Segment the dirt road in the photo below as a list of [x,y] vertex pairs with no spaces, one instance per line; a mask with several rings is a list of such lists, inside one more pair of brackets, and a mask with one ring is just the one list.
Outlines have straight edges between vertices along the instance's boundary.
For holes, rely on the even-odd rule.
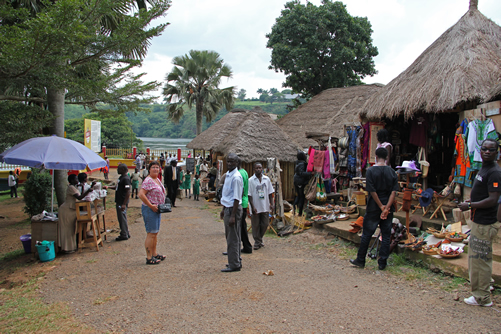
[[[265,237],[265,247],[251,254],[242,254],[244,268],[240,272],[220,273],[226,262],[223,224],[216,217],[216,205],[184,199],[172,213],[163,215],[158,248],[161,254],[167,255],[167,260],[158,265],[146,265],[144,245],[145,232],[142,219],[130,226],[132,239],[116,243],[112,237],[99,252],[89,251],[64,256],[60,266],[47,274],[41,290],[44,300],[49,303],[61,301],[67,303],[81,321],[94,327],[97,332],[158,333],[198,333],[221,332],[227,333],[274,332],[279,333],[364,332],[369,330],[376,333],[499,332],[501,316],[500,309],[466,306],[461,300],[468,295],[461,295],[460,301],[454,301],[451,294],[430,286],[424,288],[394,277],[386,272],[357,269],[324,249],[317,250],[298,241],[306,238],[308,234],[287,238]],[[273,270],[274,276],[262,275],[266,270]],[[134,200],[131,205],[139,208],[140,200]]]

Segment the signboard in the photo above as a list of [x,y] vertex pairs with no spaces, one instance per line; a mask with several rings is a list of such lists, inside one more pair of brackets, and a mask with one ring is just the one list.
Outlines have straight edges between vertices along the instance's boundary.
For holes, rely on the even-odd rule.
[[193,158],[186,158],[186,170],[188,170],[192,173],[196,172],[195,171],[195,159]]
[[101,152],[101,121],[98,121],[86,119],[84,121],[84,142],[85,146],[95,152]]

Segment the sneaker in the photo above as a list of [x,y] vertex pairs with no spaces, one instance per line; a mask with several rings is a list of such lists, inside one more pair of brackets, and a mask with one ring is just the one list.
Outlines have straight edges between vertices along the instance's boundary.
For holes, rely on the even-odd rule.
[[489,304],[479,305],[474,296],[470,296],[472,297],[466,298],[465,297],[464,302],[469,305],[476,306],[491,307],[493,304],[493,302],[487,303]]

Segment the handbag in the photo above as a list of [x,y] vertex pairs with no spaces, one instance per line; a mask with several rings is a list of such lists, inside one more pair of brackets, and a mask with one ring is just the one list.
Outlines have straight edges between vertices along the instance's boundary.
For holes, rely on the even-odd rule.
[[422,173],[422,178],[427,178],[428,173],[430,164],[426,160],[425,148],[421,147],[419,147],[418,152],[418,162],[420,165]]
[[158,207],[159,213],[168,213],[172,211],[171,203],[169,198],[167,196],[164,204],[159,204]]
[[312,177],[307,185],[304,190],[305,194],[305,198],[310,202],[311,202],[315,201],[316,197],[317,179],[316,177]]

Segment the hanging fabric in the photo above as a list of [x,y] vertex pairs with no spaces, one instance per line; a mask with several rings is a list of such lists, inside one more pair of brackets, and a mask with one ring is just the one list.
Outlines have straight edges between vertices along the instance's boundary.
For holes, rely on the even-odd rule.
[[468,124],[467,141],[468,152],[470,158],[471,168],[474,170],[480,170],[482,165],[482,161],[480,152],[480,148],[482,143],[485,139],[497,139],[497,133],[496,133],[493,121],[491,119],[481,120],[476,119]]
[[314,157],[315,149],[314,149],[310,146],[308,153],[309,157],[307,167],[307,172],[313,172],[314,166]]
[[315,150],[313,156],[313,170],[318,173],[322,173],[323,171],[323,167],[325,156],[325,151],[317,150]]
[[418,159],[417,159],[420,165],[422,174],[422,178],[427,178],[428,173],[430,164],[429,163],[426,159],[425,148],[423,147],[419,147],[418,152]]
[[332,148],[331,137],[329,137],[327,148],[329,155],[329,168],[330,174],[335,174],[336,170],[336,168],[333,151]]

